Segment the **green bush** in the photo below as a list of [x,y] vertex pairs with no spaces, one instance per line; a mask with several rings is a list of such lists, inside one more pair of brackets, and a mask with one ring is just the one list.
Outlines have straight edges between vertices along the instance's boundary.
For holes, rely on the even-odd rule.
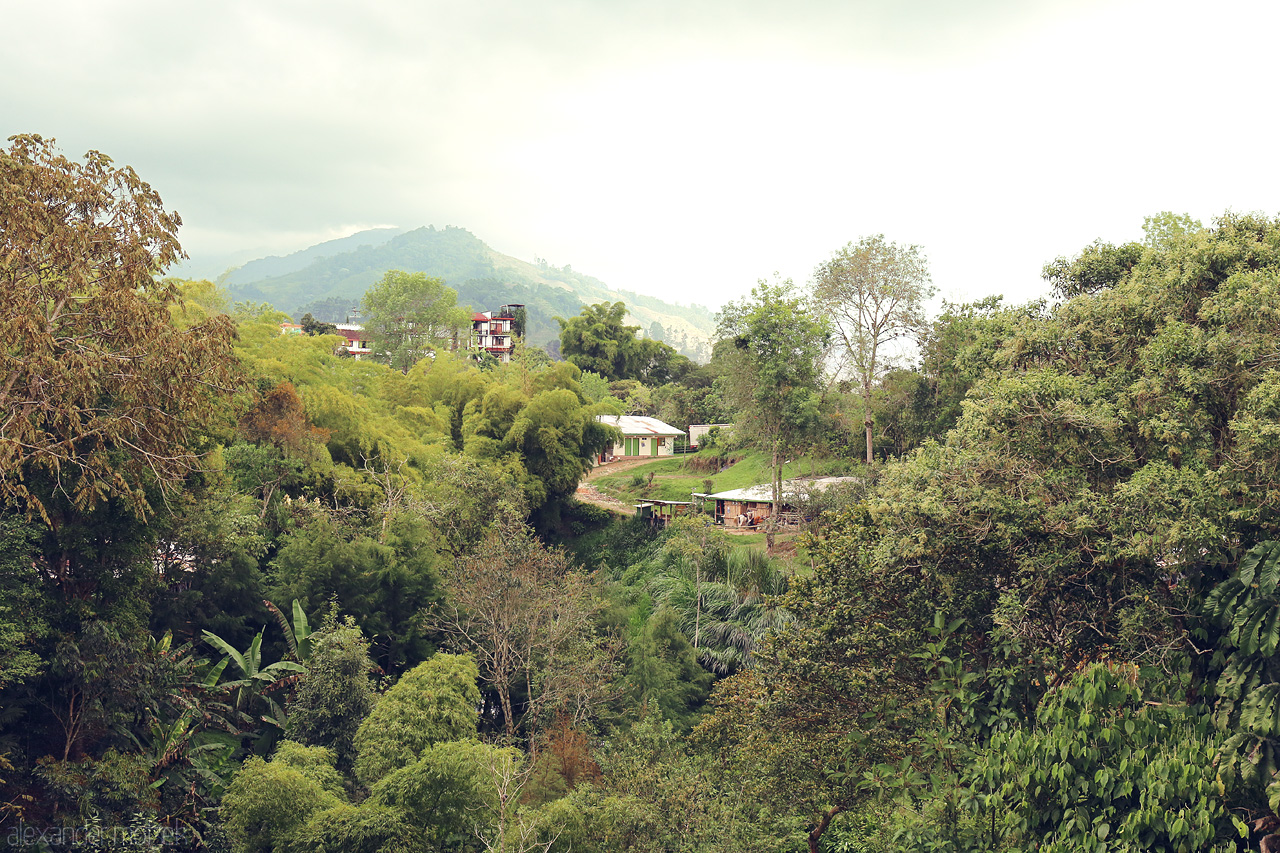
[[436,743],[475,738],[481,696],[476,683],[479,675],[475,661],[469,656],[441,653],[406,673],[382,698],[356,732],[354,743],[358,755],[354,770],[361,782],[370,786],[389,773],[416,761],[425,749]]
[[223,825],[231,839],[234,853],[273,853],[287,849],[295,835],[313,813],[340,805],[342,799],[324,788],[323,784],[296,767],[276,761],[267,762],[254,755],[248,759],[233,780],[222,800],[221,813]]

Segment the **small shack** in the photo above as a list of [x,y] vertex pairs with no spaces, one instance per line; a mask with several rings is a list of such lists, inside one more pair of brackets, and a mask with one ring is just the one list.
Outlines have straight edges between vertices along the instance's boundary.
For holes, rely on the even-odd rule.
[[[756,527],[773,514],[772,484],[758,484],[750,487],[709,494],[693,493],[694,500],[711,500],[715,502],[714,518],[716,523],[732,527]],[[827,477],[823,478],[784,480],[781,485],[778,519],[781,524],[798,524],[808,520],[808,505],[813,495],[837,485],[860,482],[858,477]]]
[[683,431],[652,417],[597,415],[597,421],[616,427],[622,432],[623,440],[598,457],[597,463],[604,463],[620,458],[672,456],[674,452],[676,438],[685,435]]
[[648,500],[635,505],[637,517],[647,520],[650,525],[656,527],[663,527],[673,519],[690,512],[695,504],[687,502],[656,500]]

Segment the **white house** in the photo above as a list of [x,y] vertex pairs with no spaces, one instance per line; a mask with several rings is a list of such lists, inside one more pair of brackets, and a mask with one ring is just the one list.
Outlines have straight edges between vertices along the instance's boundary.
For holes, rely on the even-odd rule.
[[509,363],[514,347],[514,336],[517,311],[525,306],[521,304],[503,305],[498,312],[478,312],[472,314],[471,350],[486,351],[503,363]]
[[601,455],[597,461],[603,463],[615,458],[656,457],[673,455],[675,438],[686,434],[682,431],[653,417],[600,415],[596,419],[602,423],[618,427],[623,435],[623,440],[609,451]]

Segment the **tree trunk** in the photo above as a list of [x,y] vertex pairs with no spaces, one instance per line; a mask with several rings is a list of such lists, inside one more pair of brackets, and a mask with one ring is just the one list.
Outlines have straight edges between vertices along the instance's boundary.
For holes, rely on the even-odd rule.
[[509,743],[514,743],[514,721],[509,686],[501,682],[498,686],[499,699],[504,719],[504,724],[507,741]]
[[772,495],[773,499],[772,512],[776,515],[780,498],[780,485],[781,479],[779,463],[780,438],[775,434],[772,450],[772,468],[773,476],[771,485],[773,494]]
[[866,457],[865,461],[869,466],[872,462],[873,423],[871,416],[867,415],[864,419],[865,434],[866,440]]
[[844,811],[844,807],[840,805],[834,806],[825,813],[818,824],[808,835],[808,846],[810,853],[819,853],[819,847],[820,839],[828,827],[831,821],[835,816]]

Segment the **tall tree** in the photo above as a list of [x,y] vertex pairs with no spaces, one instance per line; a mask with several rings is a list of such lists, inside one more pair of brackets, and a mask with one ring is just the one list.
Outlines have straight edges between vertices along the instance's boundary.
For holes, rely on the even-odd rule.
[[401,370],[406,370],[430,352],[453,349],[469,323],[469,310],[456,306],[457,295],[441,278],[428,276],[423,272],[410,273],[398,270],[389,270],[382,279],[366,292],[362,303],[367,316],[364,325],[371,335],[378,358]]
[[13,137],[10,149],[0,149],[0,338],[0,498],[20,501],[47,518],[48,493],[66,495],[75,509],[86,510],[117,496],[141,516],[150,511],[146,490],[153,485],[169,490],[201,464],[193,442],[203,423],[215,414],[233,380],[232,325],[224,315],[182,328],[170,319],[181,298],[175,281],[157,281],[155,276],[183,256],[176,234],[181,218],[164,210],[159,195],[129,167],[116,167],[107,156],[92,150],[80,164],[61,157],[51,140],[27,134]]
[[567,710],[574,716],[605,698],[601,692],[612,674],[610,661],[600,656],[593,634],[595,605],[590,580],[573,571],[565,552],[545,547],[523,526],[506,524],[492,529],[471,555],[459,560],[447,577],[450,602],[437,610],[431,624],[450,637],[452,644],[475,657],[483,682],[496,693],[508,742],[513,741],[518,730],[517,709],[521,697],[525,698],[521,721],[530,734],[547,710]]
[[633,371],[631,363],[638,326],[625,325],[626,305],[621,301],[610,304],[604,303],[584,306],[579,315],[567,319],[556,317],[561,328],[560,351],[562,356],[582,369],[592,371],[612,381],[629,378]]
[[917,331],[924,325],[923,304],[935,291],[931,284],[926,260],[919,246],[898,244],[886,241],[883,235],[873,235],[848,244],[819,266],[815,272],[814,295],[832,321],[840,349],[859,386],[864,405],[864,425],[866,441],[866,462],[871,463],[874,425],[871,402],[873,389],[877,380],[891,364],[884,351],[886,346]]
[[775,513],[780,499],[782,454],[810,429],[818,414],[818,388],[822,357],[828,334],[825,321],[813,313],[789,281],[759,281],[748,300],[727,304],[720,316],[718,336],[730,345],[723,359],[727,391],[738,414],[737,427],[743,435],[770,454]]

